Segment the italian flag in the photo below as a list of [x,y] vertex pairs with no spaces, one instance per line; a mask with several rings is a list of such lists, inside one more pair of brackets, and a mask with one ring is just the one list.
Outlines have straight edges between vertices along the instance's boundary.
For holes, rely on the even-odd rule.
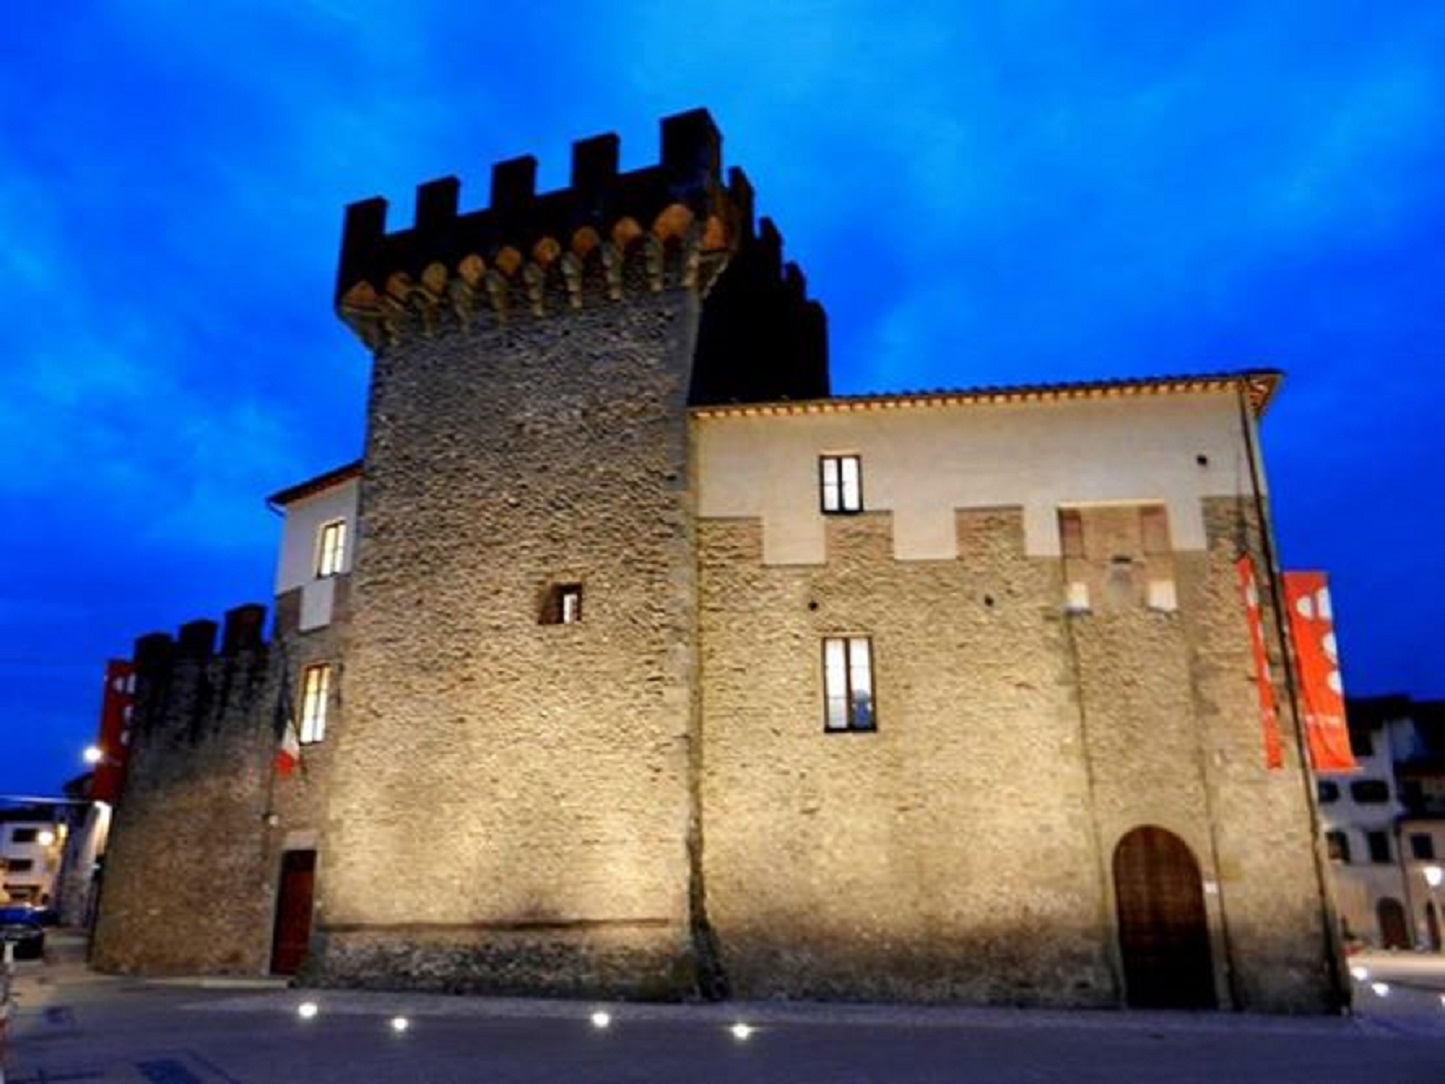
[[289,778],[300,764],[301,746],[294,719],[288,711],[281,731],[274,761],[275,770],[281,778]]

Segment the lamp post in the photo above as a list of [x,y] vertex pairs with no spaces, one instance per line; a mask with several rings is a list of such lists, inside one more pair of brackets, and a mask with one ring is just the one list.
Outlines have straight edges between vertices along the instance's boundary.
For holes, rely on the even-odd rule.
[[1442,917],[1436,891],[1445,880],[1445,868],[1438,864],[1431,864],[1423,867],[1422,872],[1428,888],[1429,914],[1433,915],[1435,921],[1431,927],[1432,949],[1437,952],[1441,951],[1441,925]]

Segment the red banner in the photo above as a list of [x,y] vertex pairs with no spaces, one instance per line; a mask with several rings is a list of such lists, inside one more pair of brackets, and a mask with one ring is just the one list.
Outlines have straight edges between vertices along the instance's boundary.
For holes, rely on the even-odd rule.
[[1305,726],[1311,761],[1317,773],[1351,772],[1358,770],[1350,746],[1330,597],[1326,574],[1319,572],[1288,572],[1282,577],[1298,668],[1298,678],[1305,716]]
[[93,800],[114,803],[119,797],[124,773],[126,749],[129,743],[134,687],[134,673],[132,663],[124,660],[112,660],[107,663],[97,746],[100,756],[94,765],[90,795]]
[[1243,598],[1253,658],[1261,719],[1266,767],[1272,770],[1283,768],[1283,754],[1277,707],[1267,653],[1257,580],[1251,558],[1245,554],[1239,558],[1236,564],[1240,587]]

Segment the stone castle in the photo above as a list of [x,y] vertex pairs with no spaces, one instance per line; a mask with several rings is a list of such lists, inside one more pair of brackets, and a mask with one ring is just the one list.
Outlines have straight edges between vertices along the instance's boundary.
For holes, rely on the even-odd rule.
[[[1328,1011],[1344,998],[1313,798],[1289,690],[1281,681],[1284,769],[1267,769],[1236,558],[1254,557],[1274,672],[1286,670],[1256,426],[1279,382],[1271,371],[865,396],[829,395],[825,320],[739,169],[723,170],[719,131],[702,111],[666,118],[659,164],[620,174],[614,135],[575,144],[569,188],[537,194],[531,157],[496,165],[489,207],[461,214],[455,178],[420,186],[413,226],[388,232],[384,200],[348,208],[337,285],[337,311],[373,354],[364,459],[272,496],[285,518],[271,640],[257,606],[208,622],[138,641],[136,721],[93,951],[98,967],[124,972],[292,972],[316,984],[622,997],[789,997]],[[272,760],[294,718],[302,769],[282,778]]]

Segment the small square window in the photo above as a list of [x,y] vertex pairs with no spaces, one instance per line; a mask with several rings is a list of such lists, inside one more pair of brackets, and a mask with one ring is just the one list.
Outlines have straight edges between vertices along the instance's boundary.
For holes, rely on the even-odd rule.
[[1413,833],[1409,836],[1412,856],[1415,860],[1430,861],[1436,857],[1433,837],[1426,833]]
[[345,558],[346,536],[346,520],[335,520],[324,524],[318,529],[316,557],[316,577],[322,578],[339,574],[343,571]]
[[34,828],[16,828],[12,830],[11,837],[13,843],[33,843],[37,841],[39,829]]
[[303,674],[302,703],[300,715],[300,728],[299,739],[303,744],[318,743],[324,739],[328,707],[331,667],[325,664],[306,667]]
[[872,674],[871,641],[869,637],[830,637],[823,640],[825,727],[828,731],[871,731],[876,729]]
[[582,619],[582,607],[583,589],[581,583],[562,583],[552,585],[547,591],[543,602],[539,622],[545,625],[574,624],[580,623]]
[[829,514],[841,514],[856,513],[862,511],[861,480],[861,458],[857,455],[826,455],[819,458],[821,510]]
[[1318,780],[1317,785],[1318,801],[1323,804],[1333,803],[1340,798],[1340,790],[1337,782],[1326,780]]
[[1357,758],[1371,756],[1373,752],[1373,738],[1370,731],[1360,728],[1350,728],[1348,732],[1352,755]]

